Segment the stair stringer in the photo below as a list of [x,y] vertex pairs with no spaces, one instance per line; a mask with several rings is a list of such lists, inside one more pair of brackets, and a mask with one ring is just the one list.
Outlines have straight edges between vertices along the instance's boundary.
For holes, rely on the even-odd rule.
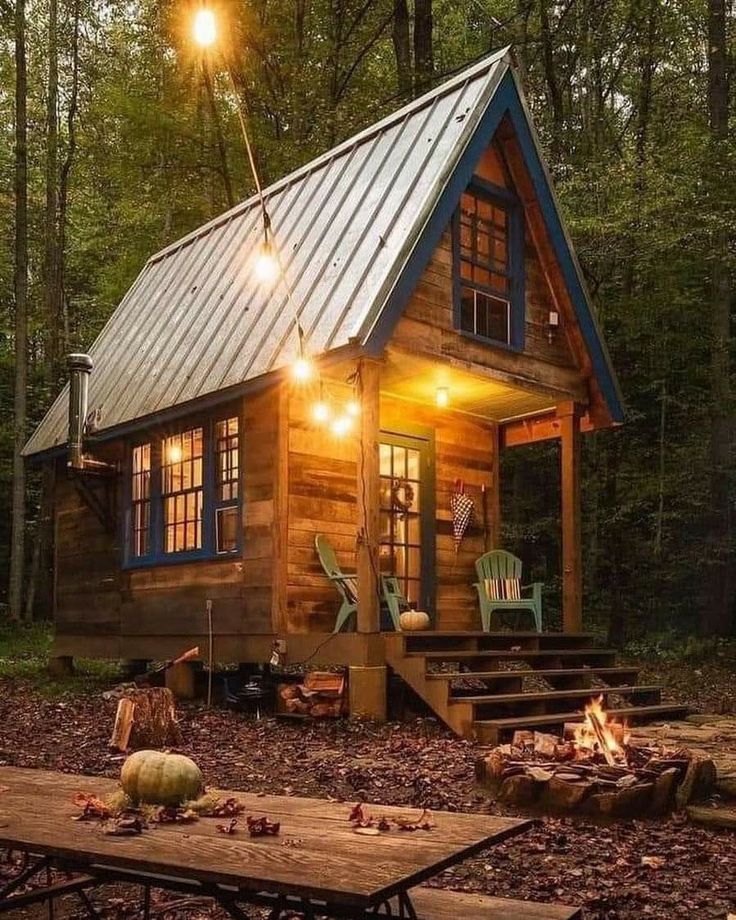
[[473,708],[471,704],[456,702],[450,703],[449,682],[427,681],[426,676],[426,659],[419,655],[405,656],[403,652],[403,642],[396,642],[389,640],[386,644],[386,662],[392,669],[432,710],[447,726],[460,736],[470,739],[474,736],[473,719]]

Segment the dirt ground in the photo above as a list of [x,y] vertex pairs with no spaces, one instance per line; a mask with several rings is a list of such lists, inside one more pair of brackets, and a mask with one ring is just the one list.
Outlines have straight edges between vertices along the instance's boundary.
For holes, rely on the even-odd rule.
[[[198,761],[209,784],[227,788],[309,796],[495,814],[519,814],[490,800],[474,786],[473,767],[480,748],[453,736],[430,719],[380,725],[348,722],[294,723],[272,720],[254,721],[240,714],[188,704],[179,711],[184,741],[182,751]],[[736,833],[700,829],[678,815],[666,820],[596,825],[582,820],[545,819],[538,828],[438,876],[434,883],[443,887],[583,906],[585,920],[632,920],[642,918],[722,918],[736,908]],[[97,693],[50,699],[23,680],[0,681],[0,764],[117,776],[123,757],[109,753],[107,746],[116,704]],[[132,889],[99,888],[92,898],[106,920],[132,920],[139,909],[139,893]],[[206,902],[157,893],[157,915],[172,920],[203,920],[220,914]],[[0,863],[0,875],[10,873],[13,867]]]

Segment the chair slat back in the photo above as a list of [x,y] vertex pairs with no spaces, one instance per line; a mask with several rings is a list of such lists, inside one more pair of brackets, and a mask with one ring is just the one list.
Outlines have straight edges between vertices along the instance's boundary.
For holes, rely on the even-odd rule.
[[325,571],[328,576],[341,576],[343,573],[337,561],[334,549],[326,537],[320,534],[315,537],[315,546],[322,565]]
[[520,581],[522,576],[522,562],[519,558],[504,550],[492,550],[476,560],[476,569],[480,581],[485,581],[491,579],[511,580],[511,579]]

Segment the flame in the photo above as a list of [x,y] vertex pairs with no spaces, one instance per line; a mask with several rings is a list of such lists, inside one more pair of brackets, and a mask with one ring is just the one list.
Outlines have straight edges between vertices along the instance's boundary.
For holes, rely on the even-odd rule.
[[583,722],[575,728],[574,741],[576,748],[602,754],[609,765],[613,765],[618,761],[625,760],[625,752],[621,744],[627,744],[628,738],[626,726],[609,720],[603,705],[603,696],[601,695],[589,701],[585,708],[585,717]]

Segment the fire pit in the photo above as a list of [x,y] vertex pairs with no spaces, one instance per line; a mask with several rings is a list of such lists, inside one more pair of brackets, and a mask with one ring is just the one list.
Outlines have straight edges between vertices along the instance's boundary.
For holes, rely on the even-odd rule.
[[586,705],[583,722],[565,724],[562,737],[533,731],[516,731],[511,743],[496,747],[476,762],[476,775],[480,783],[489,788],[505,803],[555,812],[577,812],[600,817],[638,817],[659,815],[708,795],[716,782],[713,760],[698,752],[684,749],[668,750],[656,742],[631,745],[626,725],[609,720],[602,705],[603,697],[597,697]]

